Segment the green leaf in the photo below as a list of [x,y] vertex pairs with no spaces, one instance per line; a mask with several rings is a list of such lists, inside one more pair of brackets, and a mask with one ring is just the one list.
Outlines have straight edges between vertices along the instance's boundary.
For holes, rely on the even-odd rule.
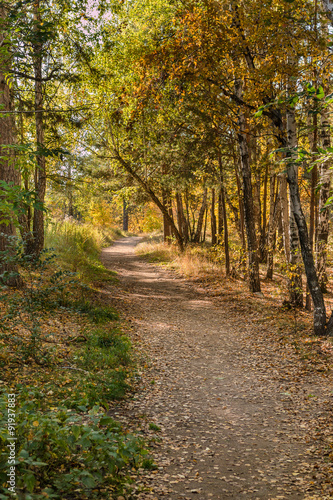
[[27,488],[29,492],[31,492],[33,491],[36,480],[35,477],[32,473],[26,473],[23,478]]

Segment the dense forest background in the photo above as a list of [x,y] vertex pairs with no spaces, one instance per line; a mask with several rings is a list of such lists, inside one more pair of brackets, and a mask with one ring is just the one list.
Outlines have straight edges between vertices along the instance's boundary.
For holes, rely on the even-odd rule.
[[[0,361],[8,391],[15,385],[22,405],[18,418],[20,478],[24,498],[62,498],[66,491],[73,498],[93,498],[93,488],[105,480],[98,471],[108,469],[110,492],[122,492],[123,479],[117,473],[132,464],[153,468],[141,441],[121,433],[116,423],[104,415],[110,401],[125,395],[129,378],[136,376],[129,343],[119,329],[119,314],[97,298],[99,284],[115,280],[114,275],[100,264],[99,256],[102,246],[127,233],[163,234],[163,243],[154,246],[155,255],[169,252],[170,258],[191,261],[197,272],[211,267],[220,280],[244,280],[253,299],[260,301],[264,283],[278,303],[296,314],[303,308],[313,313],[312,333],[319,337],[333,335],[332,297],[331,192],[333,79],[332,40],[333,6],[329,0],[153,0],[115,1],[12,0],[0,2],[0,272],[1,290]],[[88,443],[89,452],[77,452],[76,443]],[[6,481],[5,463],[0,462],[0,479]],[[107,424],[112,428],[106,439],[101,429]],[[49,381],[57,368],[57,388]],[[89,410],[90,427],[88,432],[84,418]],[[0,498],[7,498],[4,488],[0,487]],[[95,452],[97,446],[99,461],[92,462]],[[44,474],[46,462],[54,464]]]
[[260,292],[260,279],[273,279],[274,260],[278,259],[288,280],[288,301],[291,306],[314,308],[314,331],[318,334],[330,334],[332,326],[327,321],[323,296],[328,286],[328,255],[330,200],[331,116],[331,12],[329,2],[281,1],[245,2],[116,2],[84,3],[11,2],[1,4],[1,177],[2,249],[6,249],[6,237],[20,232],[27,255],[38,255],[45,246],[45,228],[56,220],[70,219],[102,225],[119,224],[124,218],[124,228],[148,232],[159,228],[162,214],[165,241],[176,243],[182,252],[186,245],[210,241],[225,264],[225,274],[243,274],[248,281],[250,292]]

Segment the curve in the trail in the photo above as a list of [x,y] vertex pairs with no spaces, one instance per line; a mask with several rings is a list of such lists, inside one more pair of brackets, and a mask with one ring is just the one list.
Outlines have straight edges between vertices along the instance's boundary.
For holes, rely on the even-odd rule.
[[138,494],[136,498],[198,499],[288,499],[325,498],[315,494],[316,484],[310,496],[306,491],[309,457],[306,440],[306,431],[300,428],[300,417],[293,405],[293,400],[281,394],[281,384],[272,378],[272,374],[261,368],[260,363],[250,348],[246,317],[235,319],[227,307],[222,308],[214,299],[195,289],[193,285],[169,271],[145,262],[135,254],[135,247],[141,240],[136,236],[118,241],[103,252],[103,264],[119,273],[120,285],[112,290],[113,301],[132,318],[134,330],[140,338],[140,347],[147,351],[151,361],[150,376],[155,381],[141,390],[118,413],[143,416],[147,422],[154,422],[161,427],[162,442],[155,444],[156,461],[159,467],[157,473],[148,474],[140,484],[151,490]]

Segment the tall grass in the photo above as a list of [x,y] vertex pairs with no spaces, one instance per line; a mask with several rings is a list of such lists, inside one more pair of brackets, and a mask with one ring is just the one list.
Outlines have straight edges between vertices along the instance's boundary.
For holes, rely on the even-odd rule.
[[106,271],[99,259],[100,253],[103,247],[109,245],[122,234],[120,230],[113,228],[106,229],[86,223],[80,223],[71,220],[69,221],[50,221],[46,227],[46,247],[54,249],[55,253],[59,256],[62,266],[89,279],[107,279]]
[[151,262],[167,264],[172,268],[184,276],[190,278],[198,278],[203,276],[221,274],[222,272],[221,264],[214,261],[207,247],[188,246],[183,253],[179,253],[175,245],[169,245],[163,242],[143,242],[137,246],[136,251],[139,255],[145,258]]

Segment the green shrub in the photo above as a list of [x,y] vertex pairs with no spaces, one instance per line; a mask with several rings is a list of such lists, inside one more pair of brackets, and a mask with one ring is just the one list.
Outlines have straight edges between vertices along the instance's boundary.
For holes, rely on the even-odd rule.
[[[52,410],[43,410],[41,400],[34,391],[26,391],[22,390],[17,401],[16,412],[16,486],[21,498],[28,499],[54,498],[60,499],[69,497],[75,499],[98,498],[98,489],[102,485],[112,491],[121,491],[121,483],[125,478],[118,473],[129,465],[139,465],[145,452],[141,441],[132,435],[121,433],[121,426],[111,418],[101,413],[99,407],[95,407],[85,416],[59,408]],[[3,393],[0,397],[0,446],[1,450],[0,469],[0,499],[7,499],[9,492],[5,486],[8,470],[8,442],[6,397]]]

